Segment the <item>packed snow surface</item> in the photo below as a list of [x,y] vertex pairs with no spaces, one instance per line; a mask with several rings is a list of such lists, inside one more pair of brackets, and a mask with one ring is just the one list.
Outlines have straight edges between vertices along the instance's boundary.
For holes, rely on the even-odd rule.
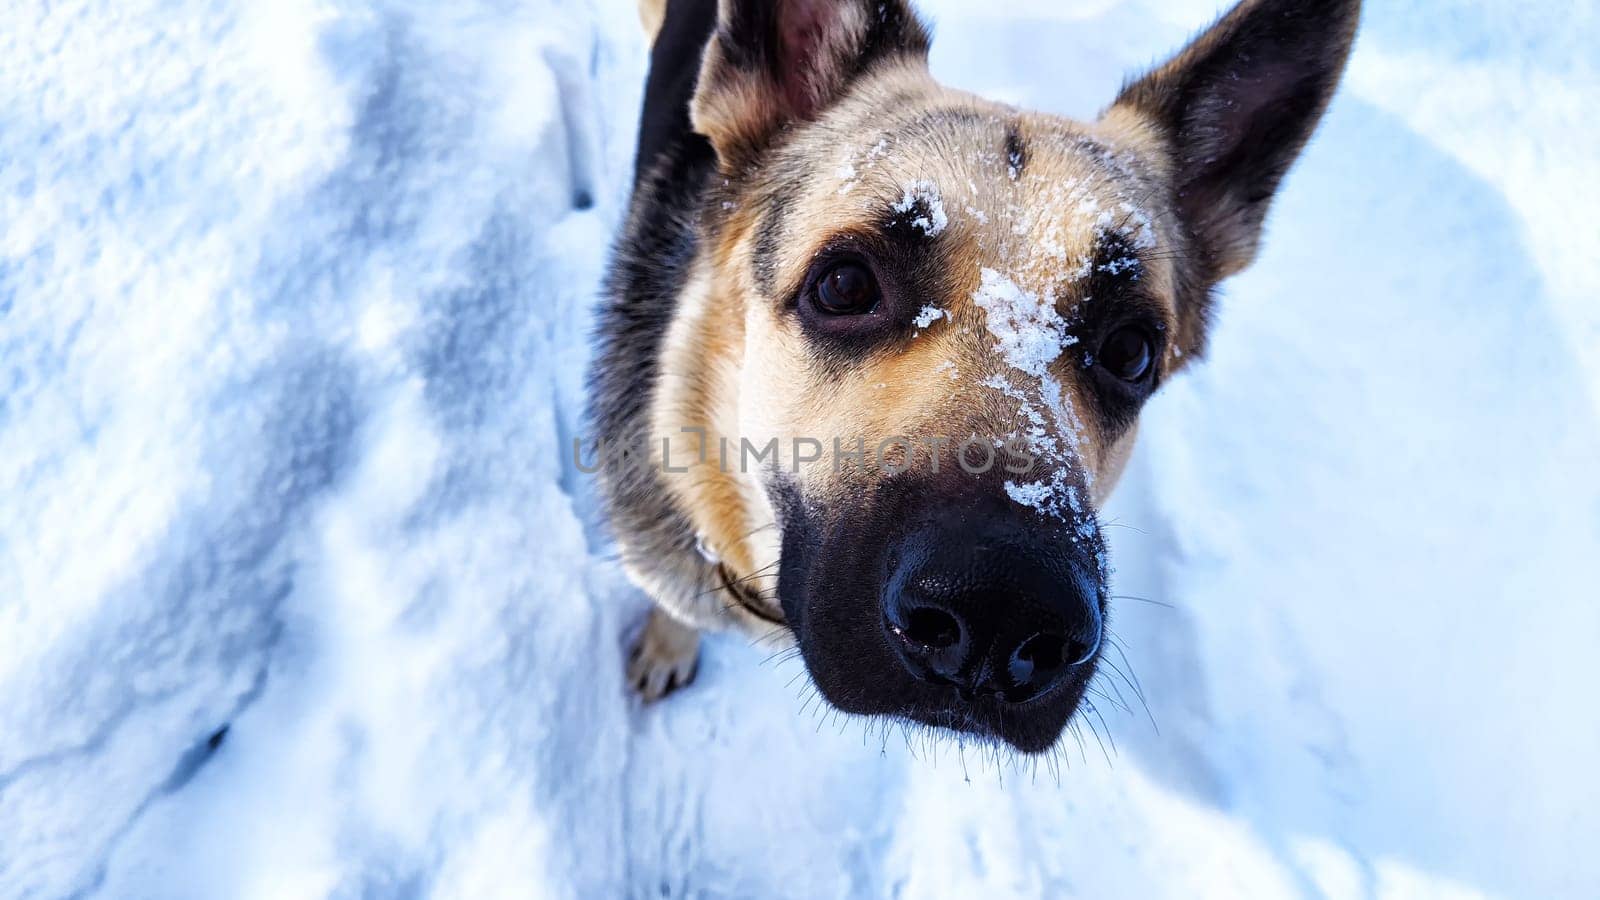
[[[644,57],[632,0],[482,1],[13,0],[0,15],[0,897],[621,897],[1600,897],[1600,722],[1593,699],[1600,620],[1592,570],[1600,551],[1600,318],[1593,4],[1371,3],[1348,83],[1275,206],[1259,263],[1225,287],[1208,357],[1164,389],[1144,415],[1141,448],[1109,509],[1116,648],[1092,715],[1038,768],[828,713],[790,661],[726,637],[709,640],[695,687],[644,710],[624,694],[620,654],[645,602],[623,579],[596,519],[592,485],[574,466],[592,311],[608,242],[623,213]],[[1128,72],[1164,55],[1218,10],[1203,0],[937,0],[936,73],[1003,101],[1092,116]]]

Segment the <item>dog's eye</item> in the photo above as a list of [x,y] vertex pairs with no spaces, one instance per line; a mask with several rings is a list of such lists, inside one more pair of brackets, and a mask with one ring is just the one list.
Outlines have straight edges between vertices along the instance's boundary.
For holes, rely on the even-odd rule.
[[877,304],[880,294],[875,278],[868,268],[858,262],[841,262],[826,271],[818,282],[815,293],[816,306],[824,312],[835,315],[861,314],[871,311]]
[[1102,345],[1098,357],[1099,364],[1114,376],[1125,381],[1139,381],[1150,371],[1153,361],[1153,348],[1148,336],[1140,327],[1126,326],[1111,333]]

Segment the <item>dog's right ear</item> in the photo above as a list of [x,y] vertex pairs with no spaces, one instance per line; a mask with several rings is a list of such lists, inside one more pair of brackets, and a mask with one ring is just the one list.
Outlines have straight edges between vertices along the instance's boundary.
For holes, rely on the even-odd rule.
[[928,33],[904,0],[719,0],[718,24],[706,50],[690,112],[695,130],[709,137],[724,170],[737,171],[753,160],[785,126],[811,121],[846,92],[854,81],[877,66],[905,60],[925,66],[929,43]]
[[1306,143],[1335,90],[1350,53],[1362,0],[1242,0],[1176,57],[1124,89],[1112,107],[1135,111],[1160,127],[1169,140],[1174,159],[1177,208],[1194,237],[1211,281],[1234,274],[1254,258],[1265,214],[1282,177]]

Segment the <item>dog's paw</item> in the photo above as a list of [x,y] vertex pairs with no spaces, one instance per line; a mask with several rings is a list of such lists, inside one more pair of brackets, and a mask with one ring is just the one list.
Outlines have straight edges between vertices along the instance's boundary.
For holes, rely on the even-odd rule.
[[626,673],[628,682],[645,703],[658,700],[693,681],[697,671],[700,637],[698,631],[679,622],[657,607],[652,609],[645,627],[630,653]]

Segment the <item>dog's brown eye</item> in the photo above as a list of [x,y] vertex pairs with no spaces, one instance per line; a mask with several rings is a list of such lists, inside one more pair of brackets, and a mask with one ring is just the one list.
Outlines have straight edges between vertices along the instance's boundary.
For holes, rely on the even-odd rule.
[[1117,329],[1102,344],[1099,356],[1099,364],[1116,377],[1125,381],[1139,381],[1148,373],[1153,362],[1153,348],[1147,334],[1140,328],[1130,326]]
[[843,262],[834,266],[825,273],[818,283],[816,291],[816,304],[822,311],[837,315],[859,314],[870,311],[878,302],[879,294],[877,283],[870,270],[857,262]]

